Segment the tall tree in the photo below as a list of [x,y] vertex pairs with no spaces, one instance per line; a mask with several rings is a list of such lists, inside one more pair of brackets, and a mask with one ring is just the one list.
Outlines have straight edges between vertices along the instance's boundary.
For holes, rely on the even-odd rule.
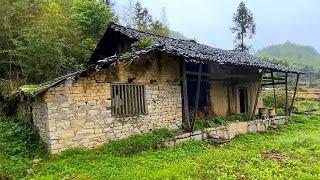
[[155,34],[164,36],[168,36],[169,34],[168,22],[165,9],[163,7],[161,14],[161,20],[155,20],[152,16],[147,8],[143,7],[141,3],[139,1],[131,0],[127,0],[124,6],[124,9],[123,16],[121,16],[121,21],[125,26],[133,28],[138,29],[141,31],[147,32]]
[[136,27],[137,28],[142,31],[148,31],[152,23],[152,18],[147,8],[142,7],[141,3],[138,1],[135,5],[134,12],[134,16],[133,20]]
[[235,49],[243,52],[249,50],[249,45],[245,44],[244,40],[247,38],[251,39],[256,32],[256,25],[251,11],[246,7],[244,2],[240,2],[240,3],[233,17],[233,21],[235,25],[231,27],[231,31],[235,34],[235,38],[234,43],[235,41]]

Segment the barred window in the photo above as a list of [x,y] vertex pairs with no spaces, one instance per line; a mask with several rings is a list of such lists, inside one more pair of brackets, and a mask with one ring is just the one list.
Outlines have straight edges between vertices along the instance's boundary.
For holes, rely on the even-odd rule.
[[111,86],[112,94],[112,98],[111,102],[112,106],[111,111],[112,109],[112,115],[119,116],[128,116],[146,114],[147,112],[146,106],[145,91],[145,87],[144,85],[134,84],[112,84]]

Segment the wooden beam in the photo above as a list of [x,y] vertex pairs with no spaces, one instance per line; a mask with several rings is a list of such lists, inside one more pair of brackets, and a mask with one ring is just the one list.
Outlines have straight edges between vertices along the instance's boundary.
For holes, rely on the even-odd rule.
[[271,72],[272,82],[273,80],[272,84],[273,82],[273,88],[274,102],[274,107],[276,110],[277,106],[276,94],[275,89],[275,84],[274,79],[275,81],[273,72]]
[[285,76],[285,82],[286,80],[285,87],[285,105],[286,103],[285,110],[285,115],[288,116],[288,73],[286,73]]
[[194,130],[194,127],[197,113],[199,102],[200,91],[201,89],[200,90],[201,84],[201,76],[202,68],[202,64],[200,64],[199,67],[199,71],[197,83],[196,93],[195,104],[194,116],[193,116],[191,128],[193,133]]
[[262,84],[262,86],[266,86],[275,85],[284,85],[287,83],[283,82],[276,82],[274,83],[270,83]]
[[263,80],[285,80],[285,78],[274,77],[273,74],[273,72],[271,72],[271,77],[263,77]]
[[292,100],[290,109],[289,110],[289,116],[290,116],[292,111],[294,102],[296,95],[298,85],[299,79],[300,74],[297,74],[296,84],[295,85],[294,92]]
[[261,72],[260,76],[260,80],[258,85],[257,87],[256,96],[253,108],[252,110],[251,119],[253,119],[255,112],[257,106],[258,100],[260,93],[262,82],[264,72],[264,68]]
[[184,120],[187,126],[187,130],[190,131],[191,131],[191,127],[189,115],[188,99],[187,86],[187,81],[186,68],[186,64],[184,59],[181,59],[181,63],[182,77],[182,86],[183,102],[183,114]]
[[[202,72],[201,75],[202,76],[208,77],[223,78],[252,78],[253,75],[256,75],[254,74],[229,74],[231,75],[220,74],[206,73]],[[190,75],[194,75],[198,76],[199,74],[199,72],[190,71],[186,71],[186,74]]]

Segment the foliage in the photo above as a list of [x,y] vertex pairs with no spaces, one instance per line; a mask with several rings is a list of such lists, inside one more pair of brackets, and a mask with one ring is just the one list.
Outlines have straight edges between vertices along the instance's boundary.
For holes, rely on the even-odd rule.
[[154,40],[151,38],[145,38],[136,42],[131,45],[133,50],[133,51],[137,51],[142,50],[153,45],[154,45]]
[[37,1],[31,0],[22,0],[16,1],[8,0],[0,1],[0,12],[3,13],[0,20],[0,32],[6,32],[0,35],[0,76],[10,82],[10,89],[3,89],[7,91],[11,91],[23,84],[28,83],[39,83],[78,69],[86,62],[96,44],[106,28],[108,23],[113,19],[113,15],[109,10],[106,4],[93,0],[41,0]]
[[5,175],[11,177],[9,176],[20,177],[24,177],[26,170],[30,167],[32,159],[46,156],[44,143],[40,139],[37,131],[33,130],[25,119],[13,118],[8,118],[0,117],[0,177]]
[[125,59],[130,59],[132,57],[132,53],[130,52],[124,52],[126,53],[122,54],[122,58]]
[[247,113],[243,113],[239,114],[231,115],[227,117],[227,121],[232,121],[230,122],[234,121],[238,121],[243,122],[252,120],[251,117],[251,115]]
[[239,6],[236,12],[233,17],[233,21],[235,24],[231,29],[232,33],[235,33],[235,43],[236,41],[235,49],[242,51],[247,51],[249,50],[249,46],[244,43],[244,39],[247,38],[251,39],[256,32],[256,24],[255,24],[253,16],[250,10],[246,7],[244,1],[240,2]]
[[[109,6],[105,5],[102,5],[99,1],[91,0],[74,0],[71,9],[70,16],[71,14],[71,19],[79,25],[80,29],[84,32],[86,36],[91,38],[95,40],[95,42],[98,42],[105,32],[107,27],[109,23],[114,17],[110,10],[109,11]],[[109,4],[111,3],[106,3]]]

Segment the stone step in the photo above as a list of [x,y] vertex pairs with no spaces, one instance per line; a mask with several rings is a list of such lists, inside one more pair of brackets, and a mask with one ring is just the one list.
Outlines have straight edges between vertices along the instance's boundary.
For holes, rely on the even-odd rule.
[[207,139],[209,143],[217,146],[222,146],[231,141],[229,140],[231,139],[226,139],[215,135],[213,136],[208,136],[208,139]]

